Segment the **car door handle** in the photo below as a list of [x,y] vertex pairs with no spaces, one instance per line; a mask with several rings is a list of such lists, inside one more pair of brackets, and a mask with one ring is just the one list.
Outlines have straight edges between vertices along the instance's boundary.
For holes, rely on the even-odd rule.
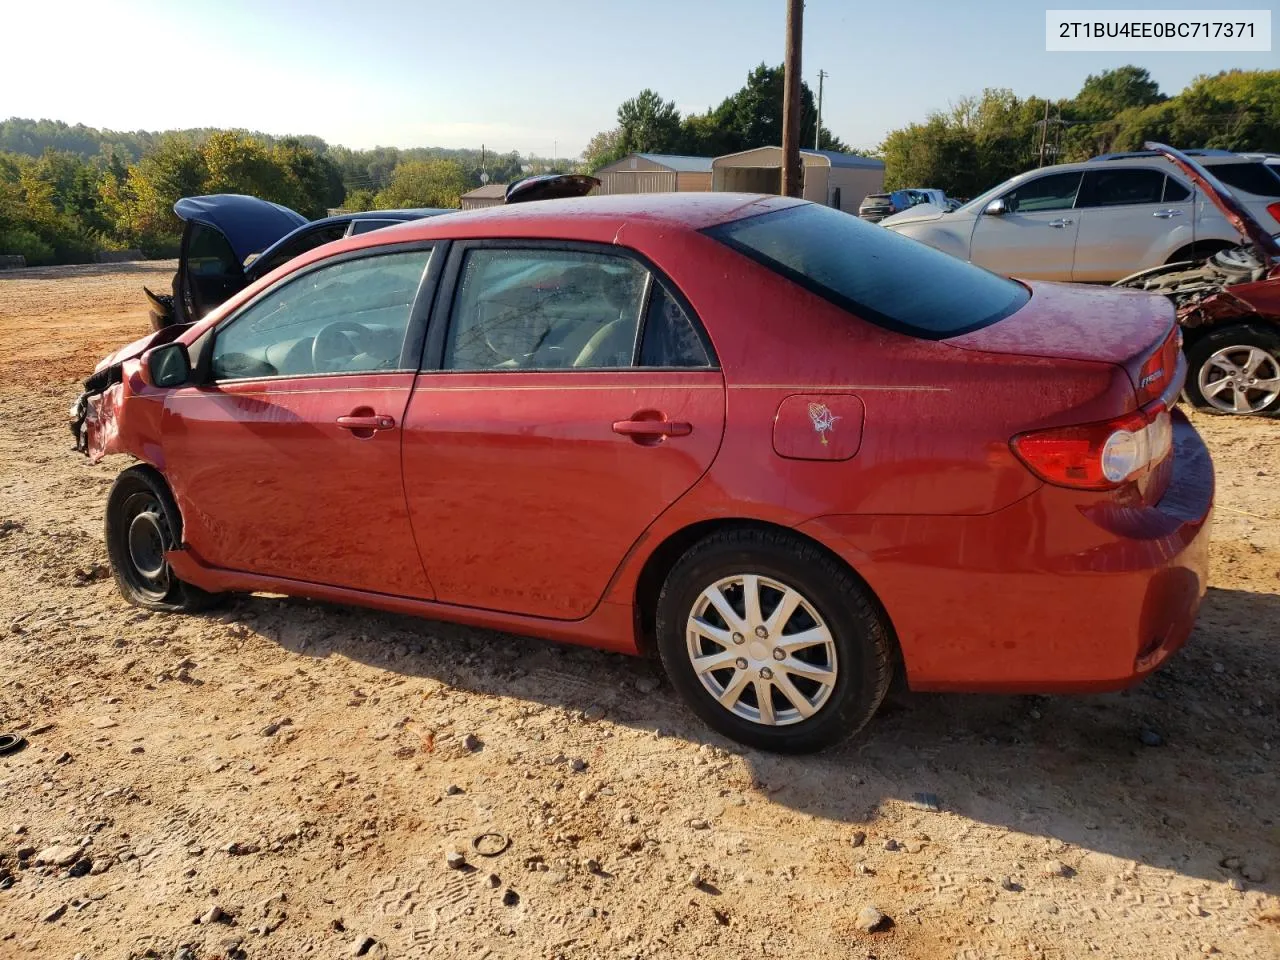
[[1072,224],[1073,220],[1069,218],[1061,218],[1049,221],[1048,225],[1052,227],[1060,229]]
[[372,431],[392,429],[395,425],[395,419],[388,415],[350,415],[338,417],[336,421],[337,426],[343,429],[354,431]]
[[692,430],[692,425],[686,422],[670,421],[663,419],[632,419],[617,421],[612,424],[612,432],[637,439],[655,439],[689,435]]
[[1182,215],[1184,211],[1177,209],[1162,209],[1154,212],[1153,216],[1158,218],[1167,219],[1173,217]]

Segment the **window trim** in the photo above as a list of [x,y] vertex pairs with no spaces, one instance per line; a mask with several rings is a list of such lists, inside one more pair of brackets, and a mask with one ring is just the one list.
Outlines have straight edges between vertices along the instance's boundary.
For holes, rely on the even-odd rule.
[[[702,321],[682,291],[660,268],[638,250],[614,244],[539,238],[482,238],[456,241],[452,244],[443,276],[435,292],[425,344],[418,369],[420,373],[457,375],[541,373],[662,372],[700,372],[721,370],[720,362]],[[529,250],[594,254],[630,259],[638,263],[648,274],[640,306],[640,314],[630,367],[535,368],[446,369],[443,364],[453,312],[461,285],[462,266],[469,251],[487,249],[510,250]],[[685,313],[702,345],[709,362],[706,366],[692,367],[670,366],[640,366],[639,359],[655,280],[661,284]]]
[[[1160,206],[1165,202],[1163,198],[1166,190],[1169,176],[1166,170],[1145,166],[1127,166],[1122,167],[1084,171],[1080,189],[1077,194],[1077,208],[1084,210],[1125,209],[1140,207]],[[1133,172],[1152,174],[1163,177],[1159,198],[1149,201],[1108,204],[1103,205],[1092,203],[1095,193],[1096,178],[1106,173],[1131,173]]]
[[[425,340],[430,306],[449,252],[449,241],[427,240],[368,247],[344,252],[314,262],[291,272],[259,292],[203,334],[201,340],[207,339],[207,347],[201,345],[196,373],[200,384],[213,385],[375,375],[414,372]],[[223,329],[234,323],[261,301],[284,287],[319,270],[346,262],[396,254],[412,253],[421,250],[429,251],[429,257],[412,304],[398,363],[395,368],[375,371],[340,371],[226,378],[214,378],[212,367],[217,338]]]

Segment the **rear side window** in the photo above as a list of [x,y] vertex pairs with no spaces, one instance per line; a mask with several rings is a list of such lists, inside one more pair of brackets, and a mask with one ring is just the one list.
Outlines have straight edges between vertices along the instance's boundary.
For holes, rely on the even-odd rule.
[[1171,177],[1166,177],[1163,199],[1165,203],[1176,202],[1182,202],[1188,200],[1191,194],[1188,188],[1178,181]]
[[1248,161],[1236,163],[1216,164],[1206,167],[1210,172],[1229,187],[1255,195],[1268,198],[1280,198],[1280,177],[1263,162]]
[[641,365],[648,367],[673,367],[678,368],[711,366],[706,347],[689,317],[662,284],[655,282],[647,309],[641,346]]
[[1087,175],[1079,207],[1099,207],[1146,204],[1155,204],[1161,202],[1164,186],[1165,174],[1153,170],[1139,169],[1108,169],[1096,171],[1090,171]]
[[778,211],[734,221],[711,228],[706,233],[818,295],[872,323],[921,338],[942,339],[975,330],[1009,316],[1027,302],[1031,294],[1022,285],[896,233],[825,206],[804,204]]

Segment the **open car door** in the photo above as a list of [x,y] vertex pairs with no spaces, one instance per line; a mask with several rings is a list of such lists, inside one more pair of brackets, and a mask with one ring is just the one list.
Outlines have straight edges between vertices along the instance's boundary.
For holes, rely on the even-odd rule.
[[[284,206],[245,195],[223,194],[180,199],[174,206],[175,214],[185,222],[178,268],[173,284],[173,315],[170,322],[187,323],[196,321],[246,286],[245,260],[309,221],[300,214]],[[154,306],[156,298],[150,295]]]

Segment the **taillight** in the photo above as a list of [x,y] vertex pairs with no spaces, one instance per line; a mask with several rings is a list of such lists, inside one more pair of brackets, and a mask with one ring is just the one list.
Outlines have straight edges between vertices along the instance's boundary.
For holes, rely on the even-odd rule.
[[1267,211],[1275,220],[1280,221],[1280,200],[1267,206]]
[[1078,489],[1097,490],[1114,489],[1139,478],[1162,461],[1172,449],[1172,425],[1169,413],[1162,405],[1156,405],[1148,412],[1138,412],[1110,421],[1027,432],[1014,437],[1010,444],[1017,456],[1039,477],[1049,483]]

